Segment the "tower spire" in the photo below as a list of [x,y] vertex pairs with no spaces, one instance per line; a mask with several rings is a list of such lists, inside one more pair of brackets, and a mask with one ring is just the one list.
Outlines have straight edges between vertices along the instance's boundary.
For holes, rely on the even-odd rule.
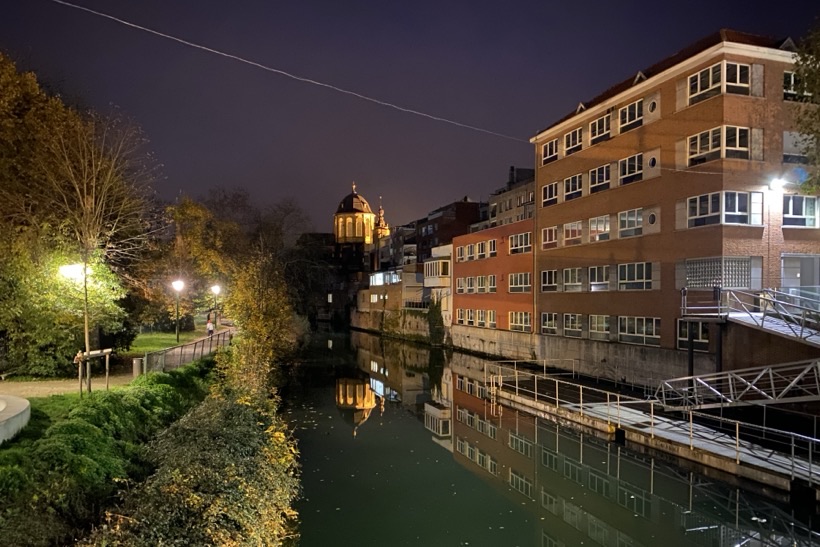
[[352,192],[355,193],[356,193],[356,184],[354,180],[352,183]]

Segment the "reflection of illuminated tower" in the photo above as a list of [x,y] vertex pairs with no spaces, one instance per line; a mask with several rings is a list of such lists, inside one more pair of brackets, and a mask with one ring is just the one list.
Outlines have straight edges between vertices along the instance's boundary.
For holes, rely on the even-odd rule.
[[368,379],[341,378],[336,381],[336,404],[341,412],[344,419],[353,426],[353,436],[355,437],[358,429],[369,417],[372,410],[376,405],[376,395],[370,387]]

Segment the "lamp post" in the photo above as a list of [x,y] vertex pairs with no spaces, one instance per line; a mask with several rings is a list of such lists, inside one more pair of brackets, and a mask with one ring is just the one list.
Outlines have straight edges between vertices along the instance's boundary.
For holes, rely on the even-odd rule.
[[773,278],[772,249],[772,227],[771,220],[772,208],[776,206],[778,198],[782,201],[782,195],[784,186],[789,182],[782,178],[773,178],[768,185],[767,205],[766,209],[767,217],[766,221],[767,241],[767,253],[765,271],[765,280],[768,282],[769,288],[773,288]]
[[176,293],[176,343],[179,344],[180,336],[179,338],[180,326],[179,307],[180,297],[180,293],[184,286],[184,282],[178,279],[172,282],[172,286]]
[[219,315],[217,305],[217,298],[221,291],[220,285],[216,284],[211,287],[211,290],[214,296],[214,308],[213,306],[214,314],[214,327],[218,329],[218,319]]

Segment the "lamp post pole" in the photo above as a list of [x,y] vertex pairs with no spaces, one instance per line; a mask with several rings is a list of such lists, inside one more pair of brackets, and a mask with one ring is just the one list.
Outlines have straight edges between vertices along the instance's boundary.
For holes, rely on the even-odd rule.
[[179,314],[180,294],[181,291],[184,287],[184,282],[181,280],[176,280],[171,284],[176,293],[176,343],[179,344],[180,338],[180,318]]
[[214,327],[218,329],[218,320],[219,316],[217,304],[217,298],[221,291],[221,288],[219,284],[211,286],[211,290],[214,296]]

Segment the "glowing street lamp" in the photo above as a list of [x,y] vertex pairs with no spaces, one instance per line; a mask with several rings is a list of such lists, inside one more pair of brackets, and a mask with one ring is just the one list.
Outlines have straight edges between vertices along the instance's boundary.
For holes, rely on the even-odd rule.
[[75,358],[78,368],[78,374],[80,393],[81,399],[83,394],[83,360],[86,359],[88,388],[90,393],[90,363],[87,359],[90,352],[90,338],[89,319],[88,292],[87,281],[89,272],[86,265],[79,263],[60,266],[58,271],[61,276],[77,283],[82,283],[83,289],[83,318],[84,326],[83,330],[85,347],[85,354],[81,350]]
[[180,297],[180,293],[183,289],[185,285],[183,281],[178,279],[172,282],[172,286],[176,293],[176,341],[179,345],[180,336],[179,338],[180,324],[179,307]]
[[219,315],[217,305],[217,298],[221,291],[220,285],[216,284],[211,287],[211,290],[214,296],[214,308],[213,306],[214,314],[214,327],[217,328],[218,326],[218,319]]

